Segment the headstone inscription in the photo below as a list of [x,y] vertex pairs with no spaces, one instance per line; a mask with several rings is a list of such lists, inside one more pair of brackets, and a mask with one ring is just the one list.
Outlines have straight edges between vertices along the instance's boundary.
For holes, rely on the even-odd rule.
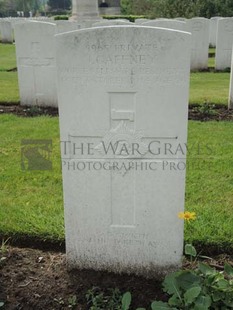
[[163,275],[180,266],[183,249],[183,224],[178,218],[178,212],[184,209],[185,166],[185,145],[187,137],[187,121],[188,105],[191,37],[188,33],[165,29],[139,26],[115,26],[80,30],[56,36],[58,86],[64,201],[65,207],[66,248],[69,267],[88,268],[118,272],[135,273],[150,277]]

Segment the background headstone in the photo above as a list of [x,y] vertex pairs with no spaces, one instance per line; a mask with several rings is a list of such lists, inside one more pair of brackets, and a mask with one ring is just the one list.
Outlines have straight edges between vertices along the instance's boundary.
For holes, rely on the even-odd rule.
[[138,18],[136,19],[135,20],[135,24],[138,25],[139,25],[147,21],[149,21],[149,19],[143,18]]
[[12,43],[13,41],[13,35],[12,30],[13,32],[11,22],[6,20],[0,20],[0,26],[1,38],[1,42],[4,43]]
[[56,25],[54,24],[42,22],[28,22],[15,25],[15,34],[16,50],[18,74],[20,97],[21,104],[29,106],[33,105],[44,106],[57,106],[56,74],[55,57],[55,40],[54,36],[56,33]]
[[175,20],[163,19],[165,20],[161,19],[159,20],[155,20],[147,21],[141,24],[144,26],[157,27],[159,27],[171,29],[183,31],[186,31],[186,23],[182,21]]
[[128,21],[126,21],[115,19],[117,20],[105,20],[98,22],[95,23],[91,26],[94,27],[110,26],[117,25],[132,25],[132,23]]
[[57,33],[59,33],[68,32],[76,30],[81,29],[81,25],[79,23],[75,22],[62,20],[57,20],[59,21],[54,21],[55,25],[56,23]]
[[211,47],[216,47],[217,33],[217,26],[218,20],[222,17],[212,17],[210,20],[210,36],[209,43]]
[[209,41],[209,20],[205,18],[201,18],[197,17],[198,18],[194,18],[187,20],[187,31],[191,32],[192,36],[192,44],[191,65],[191,70],[207,69],[208,67],[208,63]]
[[216,50],[215,65],[215,69],[218,70],[223,70],[231,67],[232,46],[233,42],[233,18],[223,18],[219,20],[218,19],[217,30],[217,37]]
[[[58,87],[60,130],[62,145],[63,183],[65,211],[66,245],[68,263],[70,267],[88,268],[140,274],[151,277],[164,274],[180,266],[183,250],[183,222],[178,219],[178,212],[184,209],[185,167],[185,154],[177,149],[187,141],[187,130],[191,35],[187,33],[158,28],[138,26],[115,26],[113,27],[95,28],[57,35],[57,47]],[[174,151],[173,155],[165,150],[165,143],[170,144]],[[138,147],[138,152],[133,150]]]

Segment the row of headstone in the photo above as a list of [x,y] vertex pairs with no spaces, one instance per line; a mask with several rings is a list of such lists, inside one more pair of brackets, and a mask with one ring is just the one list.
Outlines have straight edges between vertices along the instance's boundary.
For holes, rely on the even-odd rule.
[[[208,41],[213,46],[217,45],[216,52],[216,64],[215,66],[216,70],[223,70],[230,67],[231,53],[231,48],[233,41],[233,18],[226,18],[214,17],[209,20],[202,18],[185,19],[181,18],[179,20],[159,19],[150,21],[143,19],[136,20],[136,24],[138,24],[156,27],[161,27],[179,30],[187,31],[192,33],[192,41],[193,49],[192,47],[191,70],[208,69]],[[1,19],[0,25],[0,29],[2,40],[1,42],[12,43],[13,39],[11,25],[12,24],[18,23],[26,20],[27,19],[13,18],[9,20],[5,19]],[[121,20],[106,20],[94,22],[93,20],[80,23],[77,27],[73,23],[74,30],[78,28],[84,28],[94,26],[101,26],[130,24],[130,22]],[[68,32],[70,28],[70,22],[64,21],[52,21],[65,31],[66,24]],[[60,26],[61,23],[65,26]]]
[[[38,73],[42,70],[41,68],[50,70],[50,61],[46,66],[36,62],[37,57],[31,52],[33,48],[25,50],[25,46],[39,44],[42,57],[47,57],[46,54],[47,45],[46,40],[50,40],[50,44],[54,43],[53,36],[58,33],[66,32],[79,29],[85,26],[76,22],[66,21],[55,21],[52,23],[53,27],[51,32],[48,32],[47,36],[43,36],[45,32],[44,28],[49,27],[48,23],[31,21],[27,23],[15,23],[16,43],[16,48],[18,68],[21,103],[24,105],[46,105],[57,106],[55,82],[55,78],[51,79],[51,72],[48,76],[48,83],[45,79],[40,82],[41,74]],[[191,32],[192,34],[191,70],[208,68],[208,33],[209,25],[208,20],[204,18],[195,18],[184,22],[185,21],[163,19],[148,21],[141,20],[140,26],[159,27]],[[92,22],[92,27],[99,27],[115,25],[134,25],[126,20],[107,20],[105,21]],[[221,31],[221,24],[227,22],[228,28],[233,19],[223,19],[219,20],[220,25],[219,28]],[[231,57],[231,49],[227,50],[222,42],[222,50],[224,51],[224,55]],[[221,49],[219,48],[216,52],[216,63],[219,63]],[[33,58],[33,60],[22,64],[22,57]],[[35,72],[31,74],[22,73],[22,71],[26,72],[27,70]],[[47,86],[51,84],[55,84],[48,91]],[[26,28],[27,30],[28,36],[23,35]],[[227,66],[231,66],[226,64],[222,66],[223,70]],[[51,52],[49,57],[55,59],[55,55],[51,56]],[[54,52],[54,47],[50,50]],[[52,39],[48,39],[50,35]],[[228,41],[231,41],[229,37]]]

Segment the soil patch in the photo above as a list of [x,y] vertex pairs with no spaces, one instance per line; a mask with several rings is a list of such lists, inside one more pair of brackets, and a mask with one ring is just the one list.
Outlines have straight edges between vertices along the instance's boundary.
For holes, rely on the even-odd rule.
[[[219,105],[205,104],[201,105],[197,104],[193,104],[189,106],[189,120],[202,121],[210,121],[214,120],[219,121],[233,121],[233,110],[228,110],[227,106]],[[24,117],[35,117],[43,115],[54,116],[58,116],[58,109],[53,107],[43,107],[33,106],[29,107],[17,105],[6,105],[2,104],[0,107],[0,114],[9,113]]]
[[27,310],[48,309],[71,309],[69,300],[76,295],[76,305],[72,309],[88,309],[87,301],[85,296],[90,289],[94,288],[99,291],[108,293],[110,289],[119,288],[121,293],[128,291],[132,292],[133,300],[133,309],[139,306],[145,306],[149,308],[150,302],[157,298],[165,301],[166,297],[161,289],[161,283],[154,280],[150,280],[139,277],[127,275],[120,275],[104,272],[99,272],[88,270],[77,270],[67,271],[65,257],[65,253],[49,252],[34,249],[9,247],[7,251],[1,254],[0,277],[0,300],[5,303],[4,309],[22,309]]
[[[154,280],[150,280],[139,277],[122,274],[120,275],[104,272],[99,272],[87,270],[77,270],[67,271],[65,257],[65,253],[46,251],[26,248],[8,247],[6,249],[2,249],[0,253],[0,301],[5,303],[4,309],[44,310],[55,309],[89,309],[86,299],[86,294],[90,289],[94,288],[99,291],[108,293],[110,289],[118,288],[122,294],[127,291],[132,292],[133,300],[132,310],[138,307],[145,307],[149,309],[151,301],[156,299],[166,301],[168,297],[161,291],[161,283]],[[221,255],[213,259],[209,259],[208,264],[222,271],[225,261],[233,266],[233,256]],[[196,266],[191,266],[189,262],[184,261],[183,267],[188,268]],[[71,307],[71,300],[75,296],[76,300],[75,305]]]

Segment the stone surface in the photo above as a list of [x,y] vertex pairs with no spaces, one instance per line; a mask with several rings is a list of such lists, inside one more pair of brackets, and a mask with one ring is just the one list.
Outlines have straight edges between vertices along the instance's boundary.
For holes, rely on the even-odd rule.
[[185,147],[187,132],[191,35],[187,33],[166,29],[138,26],[115,26],[111,27],[95,28],[57,35],[57,43],[58,89],[64,197],[65,211],[66,247],[68,263],[70,267],[88,268],[118,272],[135,273],[150,277],[160,276],[180,266],[183,250],[183,223],[178,217],[178,212],[183,211],[185,186]]
[[99,16],[98,5],[98,1],[96,0],[72,0],[72,15],[71,19],[74,20],[79,21],[87,19],[97,19]]
[[98,22],[95,23],[91,26],[94,27],[110,26],[117,25],[132,25],[132,23],[126,20],[121,20],[118,19],[114,20],[105,20]]
[[208,67],[208,62],[209,40],[209,19],[196,17],[198,18],[194,18],[187,20],[187,30],[192,33],[192,44],[191,65],[191,69],[194,70],[207,69]]
[[11,22],[6,20],[0,20],[0,25],[1,41],[3,43],[11,43],[13,42],[13,38],[12,27]]
[[216,47],[217,31],[217,24],[219,19],[221,19],[221,17],[212,17],[210,20],[210,32],[209,43],[211,47]]
[[81,25],[79,23],[75,22],[62,20],[57,20],[59,21],[54,21],[55,25],[56,23],[57,33],[59,33],[68,32],[76,30],[81,29]]
[[218,70],[223,70],[231,67],[232,43],[233,45],[233,18],[223,18],[218,21],[217,32],[216,54],[215,63],[215,69]]
[[183,31],[186,31],[186,23],[182,21],[175,20],[163,19],[158,19],[160,20],[155,20],[147,21],[141,24],[144,26],[157,27],[159,27],[171,29]]
[[16,52],[20,95],[20,100],[21,104],[31,106],[31,105],[48,106],[57,106],[56,74],[55,57],[55,40],[54,36],[56,33],[56,25],[51,23],[39,22],[28,22],[15,25],[15,32]]
[[149,21],[149,19],[143,18],[138,18],[135,20],[135,24],[138,25],[139,25],[147,21]]

